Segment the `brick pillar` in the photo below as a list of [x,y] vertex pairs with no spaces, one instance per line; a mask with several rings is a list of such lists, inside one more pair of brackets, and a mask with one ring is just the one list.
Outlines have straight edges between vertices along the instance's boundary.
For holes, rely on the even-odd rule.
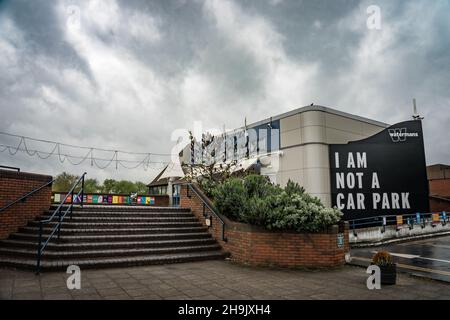
[[[24,226],[29,222],[49,208],[51,204],[51,184],[27,198],[26,202],[19,202],[4,211],[0,212],[0,239],[5,239],[12,233],[17,231],[20,227]],[[5,170],[0,170],[0,208],[5,206],[29,192],[52,180],[52,176],[20,172],[16,172]]]

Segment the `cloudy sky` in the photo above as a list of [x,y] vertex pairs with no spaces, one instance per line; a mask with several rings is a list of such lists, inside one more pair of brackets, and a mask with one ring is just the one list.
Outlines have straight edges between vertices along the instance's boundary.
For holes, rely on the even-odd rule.
[[[417,99],[419,111],[424,117],[427,163],[450,162],[450,0],[428,1],[284,0],[246,0],[78,1],[72,0],[50,1],[0,1],[0,131],[78,145],[142,152],[169,153],[172,147],[171,134],[177,128],[192,128],[195,121],[202,121],[204,128],[240,127],[246,118],[251,122],[314,103],[390,123],[410,119],[413,96]],[[75,166],[59,162],[56,156],[43,161],[19,151],[14,157],[5,152],[0,153],[0,164],[20,166],[22,170],[55,174],[64,170],[77,174],[86,169],[90,177],[96,177],[102,180],[107,177],[147,181],[154,176],[156,170],[96,169],[89,165]],[[381,29],[369,29],[367,7],[377,5],[381,11]],[[0,143],[11,143],[19,141],[0,135]],[[33,144],[41,150],[50,150],[47,144]]]

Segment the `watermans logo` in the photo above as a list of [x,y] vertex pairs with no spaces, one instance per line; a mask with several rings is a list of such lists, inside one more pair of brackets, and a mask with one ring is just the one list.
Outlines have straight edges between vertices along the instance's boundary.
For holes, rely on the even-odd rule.
[[391,129],[388,129],[389,134],[393,142],[402,142],[406,141],[406,138],[409,137],[417,137],[419,136],[417,132],[407,132],[407,129],[405,128],[395,128]]

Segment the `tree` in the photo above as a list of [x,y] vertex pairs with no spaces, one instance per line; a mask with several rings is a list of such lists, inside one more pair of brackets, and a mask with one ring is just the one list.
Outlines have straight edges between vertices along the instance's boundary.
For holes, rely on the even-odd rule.
[[56,176],[55,180],[52,185],[52,190],[56,192],[66,192],[70,190],[75,183],[79,177],[75,175],[70,174],[66,172],[64,172]]
[[[113,179],[105,179],[103,183],[104,184],[100,184],[97,179],[90,178],[92,179],[85,179],[84,184],[84,193],[102,193],[109,194],[113,193],[118,194],[129,194],[133,193],[144,194],[148,191],[146,184],[142,182],[134,182],[126,180],[122,180],[118,181]],[[70,190],[75,183],[79,178],[78,176],[63,172],[56,177],[52,190],[55,192],[66,192]],[[81,186],[81,182],[74,191],[76,192],[80,191]]]
[[146,184],[142,182],[138,181],[139,182],[135,182],[135,192],[139,194],[144,194],[148,193],[148,188]]
[[103,187],[101,189],[103,193],[113,193],[114,191],[115,186],[116,182],[114,179],[105,179],[103,183]]
[[116,181],[116,182],[113,189],[114,191],[114,193],[120,193],[129,194],[133,192],[135,192],[135,185],[133,182],[125,180],[119,180],[121,181]]
[[84,184],[84,192],[87,193],[97,193],[101,192],[102,188],[102,187],[98,182],[96,179],[85,179]]

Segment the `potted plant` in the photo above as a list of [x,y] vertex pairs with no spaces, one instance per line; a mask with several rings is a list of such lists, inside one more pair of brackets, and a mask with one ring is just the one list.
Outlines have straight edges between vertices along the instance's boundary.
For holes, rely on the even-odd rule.
[[388,285],[396,285],[396,280],[397,270],[396,265],[393,261],[392,256],[386,251],[379,251],[373,256],[372,263],[373,265],[377,265],[380,269],[381,273],[381,284]]

